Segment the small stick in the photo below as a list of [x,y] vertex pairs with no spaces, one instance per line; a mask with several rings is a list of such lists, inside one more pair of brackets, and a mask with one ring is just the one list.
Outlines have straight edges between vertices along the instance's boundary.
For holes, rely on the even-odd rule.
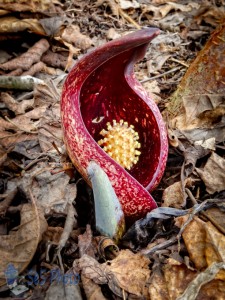
[[33,90],[34,85],[37,84],[44,84],[44,81],[34,77],[30,76],[0,76],[0,88],[10,89],[29,90]]
[[62,249],[65,245],[70,236],[71,233],[76,220],[75,220],[74,216],[76,215],[76,211],[72,203],[73,202],[69,203],[68,204],[68,211],[67,215],[66,220],[63,231],[58,244],[57,251],[55,254],[53,258],[53,263],[56,259],[57,256],[59,260],[60,267],[63,273],[64,273],[64,269],[62,261],[61,253],[60,253]]
[[174,72],[181,69],[183,67],[176,67],[168,71],[158,75],[154,76],[153,77],[142,80],[141,83],[145,83],[145,82],[153,80],[159,78],[163,77],[163,76]]

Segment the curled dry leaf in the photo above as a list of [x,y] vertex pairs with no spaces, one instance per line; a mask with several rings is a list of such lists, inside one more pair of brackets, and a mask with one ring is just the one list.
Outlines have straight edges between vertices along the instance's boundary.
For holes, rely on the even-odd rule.
[[37,19],[25,19],[21,20],[14,17],[9,16],[1,18],[0,19],[0,34],[13,33],[27,30],[40,35],[45,35],[45,30],[44,32],[43,28]]
[[4,271],[6,270],[9,263],[13,263],[14,267],[18,270],[19,273],[23,271],[27,266],[29,264],[35,253],[39,242],[40,242],[43,233],[47,228],[47,223],[41,211],[37,209],[34,205],[28,204],[23,204],[20,215],[21,221],[19,226],[11,230],[8,235],[1,235],[0,252],[0,285],[5,284],[5,278]]
[[196,170],[206,186],[206,189],[209,194],[214,194],[215,192],[219,192],[223,190],[225,190],[225,171],[224,173],[225,167],[225,159],[213,152],[207,161],[206,165],[201,169],[200,168],[196,168]]
[[[53,8],[54,7],[53,5],[53,1],[50,0],[31,1],[27,1],[21,0],[16,1],[2,0],[0,4],[0,8],[3,8],[10,11],[20,12],[27,11],[37,12],[40,11],[46,11]],[[57,2],[58,1],[54,1],[56,4]]]
[[[217,142],[219,133],[225,127],[223,117],[225,113],[224,104],[224,94],[225,88],[224,84],[225,56],[225,46],[224,42],[225,36],[225,23],[223,23],[214,31],[205,46],[191,65],[182,80],[177,90],[171,98],[169,103],[167,112],[171,113],[173,119],[171,123],[174,128],[187,131],[193,129],[203,128],[206,134],[213,130],[218,132],[214,132]],[[200,140],[199,133],[192,132],[192,141]],[[223,141],[224,139],[224,132],[223,134]]]
[[28,70],[35,63],[39,62],[41,57],[48,49],[50,45],[46,39],[41,39],[30,48],[29,48],[27,52],[18,57],[11,60],[5,63],[0,65],[0,69],[7,70],[14,70],[20,68],[24,70]]
[[93,238],[92,231],[90,225],[88,225],[87,224],[85,233],[82,233],[84,234],[78,236],[78,240],[79,252],[81,258],[84,254],[86,254],[94,258],[96,250],[93,243]]

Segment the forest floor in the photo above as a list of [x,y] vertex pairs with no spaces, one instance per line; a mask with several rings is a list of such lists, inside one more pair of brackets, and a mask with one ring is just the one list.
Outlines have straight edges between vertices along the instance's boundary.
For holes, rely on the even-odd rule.
[[[67,0],[13,1],[3,0],[0,4],[0,109],[0,221],[0,299],[7,299],[143,299],[162,300],[185,299],[225,299],[225,112],[225,0],[212,1],[116,0]],[[108,237],[100,235],[95,229],[94,199],[92,190],[72,164],[66,152],[61,125],[60,102],[63,85],[68,74],[73,67],[84,55],[108,42],[147,27],[158,27],[162,32],[152,40],[143,59],[135,65],[135,76],[158,106],[163,116],[168,134],[169,150],[165,172],[158,187],[151,193],[159,207],[132,225],[118,244]]]

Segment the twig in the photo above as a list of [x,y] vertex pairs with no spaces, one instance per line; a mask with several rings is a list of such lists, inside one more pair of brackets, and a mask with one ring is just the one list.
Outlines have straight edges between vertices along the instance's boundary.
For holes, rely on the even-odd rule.
[[174,58],[170,58],[170,60],[173,60],[171,61],[176,62],[188,68],[189,66],[189,64],[187,64],[181,61]]
[[180,67],[176,67],[168,71],[158,75],[154,76],[153,77],[142,80],[141,83],[145,83],[145,82],[153,80],[159,78],[164,77],[162,76],[167,75],[181,69],[183,67],[178,66]]
[[177,300],[193,300],[197,299],[198,294],[202,286],[214,279],[216,275],[220,270],[225,269],[225,263],[223,262],[217,262],[219,263],[214,262],[205,270],[197,275],[189,284],[188,286],[181,296],[178,297]]
[[130,23],[134,25],[137,29],[141,29],[141,26],[137,23],[126,13],[119,7],[118,10],[119,14],[123,17]]
[[140,254],[146,255],[150,255],[156,252],[156,251],[164,249],[170,246],[176,242],[177,241],[177,237],[175,236],[176,237],[172,237],[171,239],[161,243],[151,248],[152,249],[143,250],[139,251],[142,253]]
[[30,76],[0,76],[0,88],[10,89],[29,90],[33,90],[34,85],[37,84],[44,84],[44,81],[34,77]]
[[75,221],[76,221],[74,217],[76,215],[76,211],[72,203],[73,202],[69,203],[68,204],[68,211],[64,228],[58,244],[57,251],[54,256],[53,259],[53,263],[56,259],[56,256],[59,260],[59,262],[61,270],[64,272],[64,269],[62,261],[61,253],[60,253],[62,249],[65,245],[70,236],[71,232],[72,232]]

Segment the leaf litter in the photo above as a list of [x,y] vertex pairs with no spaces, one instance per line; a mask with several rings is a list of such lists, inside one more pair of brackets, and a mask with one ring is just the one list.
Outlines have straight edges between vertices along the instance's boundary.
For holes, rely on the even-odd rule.
[[[0,151],[1,175],[0,179],[1,197],[0,207],[1,229],[0,298],[13,297],[18,293],[16,286],[27,287],[20,296],[24,299],[40,294],[42,298],[55,299],[57,295],[66,299],[189,299],[223,299],[225,292],[224,263],[225,243],[224,204],[225,190],[224,159],[225,155],[224,96],[224,1],[202,1],[198,2],[176,1],[118,1],[22,1],[12,2],[4,0],[1,4],[0,31],[1,48],[0,87],[7,76],[7,86],[1,88]],[[93,48],[144,26],[159,26],[161,33],[150,45],[145,58],[135,66],[136,76],[157,103],[167,124],[170,147],[166,171],[160,185],[152,194],[160,206],[128,228],[122,240],[118,245],[107,237],[99,236],[95,229],[95,218],[92,192],[68,159],[62,137],[59,104],[62,85],[69,71],[78,59]],[[15,286],[6,286],[5,272],[9,263],[13,263],[19,274]],[[44,269],[43,290],[38,282],[28,285],[26,276],[32,268],[38,272]],[[68,278],[79,278],[80,284],[67,284],[61,280],[50,282],[52,272],[56,270]],[[32,83],[17,81],[17,88],[12,84],[15,76],[19,77],[27,74],[33,79]],[[30,92],[25,90],[28,83]]]

